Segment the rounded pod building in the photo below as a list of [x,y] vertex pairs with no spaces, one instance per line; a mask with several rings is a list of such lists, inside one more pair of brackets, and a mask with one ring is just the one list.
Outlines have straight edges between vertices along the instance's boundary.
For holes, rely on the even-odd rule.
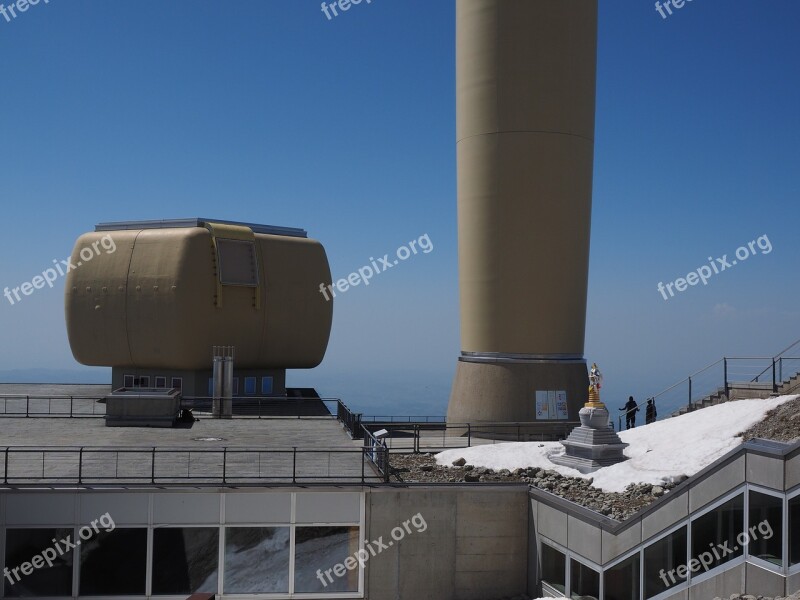
[[308,238],[305,230],[199,218],[176,220],[103,223],[77,240],[66,279],[65,306],[68,337],[74,357],[84,365],[112,367],[113,389],[124,387],[175,387],[190,396],[212,396],[212,355],[215,345],[235,348],[233,394],[239,396],[285,396],[285,369],[315,367],[322,361],[330,336],[333,305],[319,293],[320,285],[332,283],[326,252],[319,242]]

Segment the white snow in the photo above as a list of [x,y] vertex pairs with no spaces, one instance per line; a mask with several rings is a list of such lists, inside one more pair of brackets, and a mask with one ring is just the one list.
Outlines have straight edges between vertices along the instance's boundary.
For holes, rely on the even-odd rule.
[[463,456],[470,465],[497,470],[536,467],[554,470],[565,476],[593,478],[592,486],[607,492],[621,492],[631,483],[663,484],[680,475],[692,476],[740,444],[743,440],[736,436],[762,420],[768,411],[799,396],[794,395],[765,399],[741,400],[720,404],[648,425],[644,425],[619,433],[621,440],[629,445],[623,453],[630,459],[589,474],[582,474],[576,470],[550,462],[548,457],[563,453],[564,447],[558,442],[524,442],[502,443],[443,451],[436,456],[437,464],[451,467],[453,461]]

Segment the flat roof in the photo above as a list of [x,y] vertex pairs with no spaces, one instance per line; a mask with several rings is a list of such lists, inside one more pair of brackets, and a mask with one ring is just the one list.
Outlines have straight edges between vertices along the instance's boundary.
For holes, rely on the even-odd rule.
[[[0,384],[0,486],[6,485],[76,485],[79,479],[84,485],[141,485],[153,480],[160,485],[188,484],[203,485],[224,483],[250,485],[265,485],[295,483],[357,483],[362,481],[379,482],[383,480],[364,460],[362,441],[351,439],[335,416],[305,417],[237,417],[223,420],[198,413],[199,421],[170,428],[148,427],[107,427],[104,420],[105,406],[94,398],[77,395],[97,391],[98,386],[76,386],[52,384]],[[75,416],[25,416],[26,407],[36,412],[72,410]]]
[[208,223],[214,223],[249,227],[254,233],[307,238],[307,231],[300,228],[287,227],[217,219],[201,218],[185,218],[181,219],[147,220],[138,220],[114,222],[104,222],[97,224],[95,228],[95,232],[128,230],[203,227]]

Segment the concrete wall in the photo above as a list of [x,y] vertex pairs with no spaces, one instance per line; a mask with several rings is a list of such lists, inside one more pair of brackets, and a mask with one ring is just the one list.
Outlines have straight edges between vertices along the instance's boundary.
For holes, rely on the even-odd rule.
[[496,487],[449,486],[424,488],[376,488],[367,494],[367,535],[372,541],[380,536],[390,541],[392,529],[419,512],[429,526],[425,532],[406,536],[403,540],[374,558],[367,565],[366,597],[370,600],[424,599],[449,600],[474,600],[523,594],[527,592],[528,535],[528,486]]

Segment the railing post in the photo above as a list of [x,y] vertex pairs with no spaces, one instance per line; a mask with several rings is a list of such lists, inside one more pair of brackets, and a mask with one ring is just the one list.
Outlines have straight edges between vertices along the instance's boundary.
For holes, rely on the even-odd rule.
[[156,448],[154,447],[152,448],[151,457],[151,483],[155,484],[155,460]]
[[226,475],[227,459],[227,451],[228,447],[226,445],[223,449],[223,469],[222,478],[223,484],[227,483]]
[[26,417],[29,417],[29,405],[30,397],[26,395]]
[[774,358],[772,360],[772,389],[773,393],[776,393],[778,388],[777,389],[776,374],[776,362]]
[[469,423],[467,423],[468,431],[468,446],[466,447],[471,447],[471,424]]
[[365,446],[360,449],[362,450],[361,455],[362,462],[361,469],[361,480],[362,484],[365,483],[365,470],[366,456],[366,452],[367,450]]
[[692,380],[691,375],[688,379],[688,408],[691,412],[692,406]]
[[[73,418],[73,396],[70,396],[70,412],[69,417],[72,418]],[[94,411],[94,403],[93,405],[93,413]]]
[[8,482],[8,475],[9,453],[9,449],[10,448],[6,447],[5,452],[5,456],[4,477],[4,483],[7,484]]
[[82,446],[79,450],[79,461],[78,480],[78,484],[82,484],[82,456],[84,448]]
[[293,447],[293,463],[292,480],[293,484],[296,484],[296,465],[297,451],[297,447]]
[[726,400],[730,400],[729,394],[728,371],[728,365],[727,358],[723,358],[724,368],[724,388]]

